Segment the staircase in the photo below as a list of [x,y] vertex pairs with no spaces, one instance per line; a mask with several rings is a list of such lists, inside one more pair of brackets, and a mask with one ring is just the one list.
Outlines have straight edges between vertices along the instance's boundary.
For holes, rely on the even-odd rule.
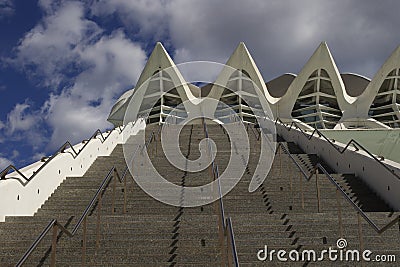
[[[92,266],[173,266],[177,264],[181,266],[212,266],[220,263],[220,249],[218,245],[218,235],[217,216],[212,205],[193,208],[181,208],[167,205],[153,199],[133,182],[132,177],[128,174],[127,199],[126,214],[122,214],[123,208],[123,184],[116,182],[115,212],[111,211],[113,179],[102,197],[101,214],[101,226],[100,245],[96,249],[96,231],[98,208],[89,215],[87,223],[87,241],[86,264]],[[83,177],[68,177],[33,216],[21,217],[7,217],[5,222],[0,224],[1,245],[0,250],[0,266],[14,266],[49,221],[54,218],[71,230],[95,193],[103,179],[113,165],[121,172],[126,168],[122,145],[118,145],[109,157],[98,157]],[[208,183],[211,179],[207,171],[195,174],[174,169],[161,152],[151,158],[157,165],[158,171],[171,182],[188,186]],[[83,263],[81,259],[82,243],[82,228],[75,237],[69,238],[63,234],[58,240],[56,266],[79,266]],[[198,143],[204,136],[202,125],[184,127],[180,137],[183,155],[193,159],[199,157]],[[25,266],[49,266],[51,235],[47,235],[36,250],[28,259]],[[145,132],[157,131],[155,126],[149,126]]]
[[[305,250],[314,249],[317,253],[330,247],[337,250],[336,241],[340,238],[345,238],[348,244],[346,249],[360,249],[360,239],[359,230],[361,229],[362,249],[370,249],[374,254],[396,255],[396,260],[400,260],[400,228],[396,225],[380,235],[361,217],[361,228],[359,227],[357,214],[353,208],[340,193],[336,191],[336,187],[322,174],[318,174],[318,183],[320,199],[320,209],[318,213],[317,189],[315,175],[308,182],[289,156],[278,150],[271,170],[266,179],[259,189],[253,193],[248,193],[248,187],[258,160],[260,143],[250,127],[248,133],[252,150],[247,172],[237,186],[228,194],[224,197],[225,213],[232,218],[238,255],[241,266],[281,266],[285,265],[294,266],[363,266],[360,262],[328,261],[326,256],[324,262],[279,262],[275,253],[271,262],[268,258],[265,262],[257,260],[257,252],[267,245],[269,251],[282,249],[286,251],[296,250],[300,253]],[[287,147],[298,163],[305,170],[311,171],[317,162],[321,163],[351,199],[376,223],[381,227],[400,214],[392,211],[361,179],[350,173],[346,174],[337,174],[316,156],[305,154],[296,144],[286,142],[278,137],[278,141]],[[342,217],[342,231],[339,227],[338,206]],[[386,263],[381,266],[398,266],[397,263]],[[380,263],[374,262],[363,265],[376,266]]]
[[[348,244],[347,249],[370,249],[374,254],[396,255],[396,260],[400,261],[400,228],[395,226],[379,236],[361,217],[360,223],[356,212],[323,174],[318,174],[318,184],[315,175],[307,181],[289,156],[279,149],[271,170],[263,184],[253,193],[248,193],[248,187],[259,159],[260,143],[250,126],[248,132],[251,148],[250,159],[245,174],[233,190],[223,197],[225,214],[232,218],[236,247],[241,266],[362,266],[361,262],[307,262],[278,262],[275,252],[273,261],[259,261],[256,254],[267,245],[269,252],[273,249],[295,250],[300,253],[305,250],[313,249],[317,252],[331,247],[336,249],[336,241],[340,238],[345,238]],[[124,183],[115,182],[115,195],[113,211],[113,192],[115,177],[109,184],[101,200],[89,214],[87,225],[86,264],[92,266],[220,266],[223,254],[218,239],[218,215],[215,203],[193,208],[174,207],[160,202],[147,195],[134,181],[128,172],[126,193],[126,213],[123,212],[124,200]],[[110,169],[115,165],[120,175],[126,167],[122,145],[118,145],[109,157],[98,157],[83,177],[68,177],[33,216],[19,217],[7,217],[5,222],[0,224],[0,266],[14,266],[51,219],[55,218],[69,230],[73,228]],[[290,152],[303,169],[310,171],[317,162],[322,164],[351,199],[378,225],[383,225],[398,215],[363,183],[361,179],[350,173],[337,174],[314,155],[305,154],[296,144],[278,139]],[[160,151],[160,140],[156,137],[149,149],[154,149],[157,143],[158,149],[151,158],[158,172],[166,179],[178,185],[193,186],[209,183],[212,179],[207,169],[198,173],[176,170]],[[63,234],[58,234],[56,265],[61,266],[82,266],[82,226],[75,236],[70,238]],[[200,155],[198,147],[199,141],[204,138],[203,125],[186,125],[180,135],[181,152],[189,159],[197,159]],[[220,125],[208,124],[209,137],[217,144],[218,153],[215,161],[221,174],[229,162],[230,140]],[[34,253],[29,257],[26,266],[48,266],[50,261],[51,234],[46,236]],[[151,132],[158,132],[158,126],[149,126],[139,134],[149,137]],[[101,218],[99,240],[96,244],[98,214]],[[381,266],[397,266],[396,263],[382,263]],[[342,227],[339,227],[339,211],[342,219]],[[132,137],[138,144],[140,135]],[[377,262],[363,265],[376,267]],[[317,199],[318,193],[320,197],[319,205]],[[146,170],[145,165],[140,171]]]

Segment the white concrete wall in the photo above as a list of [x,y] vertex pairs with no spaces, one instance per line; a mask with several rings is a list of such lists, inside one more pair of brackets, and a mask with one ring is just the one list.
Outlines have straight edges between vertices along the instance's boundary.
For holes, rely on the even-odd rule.
[[[400,180],[363,151],[356,151],[351,145],[350,149],[341,154],[325,140],[316,135],[310,141],[298,130],[292,128],[289,132],[281,125],[277,123],[277,133],[287,140],[295,143],[307,153],[312,154],[316,154],[321,158],[333,169],[338,173],[353,173],[365,182],[384,200],[393,208],[400,211]],[[389,160],[384,160],[383,163],[394,173],[400,176],[400,164]],[[346,146],[338,142],[334,142],[341,150]]]
[[[46,166],[29,182],[24,186],[17,179],[0,180],[0,222],[5,220],[5,216],[30,216],[34,214],[55,190],[68,176],[79,177],[83,175],[96,159],[97,157],[110,155],[116,145],[123,143],[123,135],[127,135],[136,134],[139,130],[144,128],[144,122],[140,121],[134,125],[127,125],[121,134],[117,129],[113,130],[104,143],[101,143],[100,136],[96,139],[91,140],[82,152],[74,159],[70,148],[65,150],[65,152],[58,155]],[[39,161],[21,169],[21,171],[25,176],[29,177],[44,163]],[[7,175],[6,178],[19,178],[24,182],[26,181],[14,172]],[[82,143],[73,146],[77,152],[83,147]],[[104,132],[104,136],[108,135]]]

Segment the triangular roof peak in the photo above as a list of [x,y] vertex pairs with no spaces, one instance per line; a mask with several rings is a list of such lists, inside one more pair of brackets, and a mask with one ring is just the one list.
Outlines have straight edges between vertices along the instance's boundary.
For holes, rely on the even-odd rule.
[[374,76],[362,94],[357,98],[356,103],[358,106],[358,112],[356,116],[359,117],[368,118],[368,113],[371,106],[382,84],[387,77],[390,72],[394,69],[400,68],[400,44],[394,50]]
[[246,46],[244,42],[240,42],[228,60],[226,64],[227,65],[233,68],[246,71],[249,75],[252,80],[263,93],[266,97],[270,103],[274,103],[279,100],[271,96],[267,90],[265,82],[255,62]]
[[164,47],[161,42],[157,42],[139,78],[135,86],[135,88],[139,88],[146,80],[153,76],[154,72],[158,70],[166,69],[175,65],[172,59]]
[[325,69],[327,72],[331,80],[333,88],[339,104],[343,109],[348,106],[347,103],[352,103],[355,99],[347,94],[344,87],[344,84],[332,55],[326,42],[322,41],[297,76],[293,81],[285,94],[280,101],[280,105],[279,116],[286,118],[290,118],[293,107],[299,95],[307,81],[314,71],[318,69]]

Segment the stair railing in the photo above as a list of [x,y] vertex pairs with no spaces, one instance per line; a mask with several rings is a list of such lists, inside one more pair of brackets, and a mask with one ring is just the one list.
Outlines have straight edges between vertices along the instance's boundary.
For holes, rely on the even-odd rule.
[[[218,201],[216,202],[217,212],[219,214],[218,218],[219,240],[222,255],[221,256],[221,265],[226,267],[226,258],[227,260],[227,265],[239,267],[239,262],[236,247],[233,228],[232,221],[231,217],[226,218],[224,208],[221,186],[220,183],[218,166],[213,159],[210,166],[213,179],[218,181]],[[205,137],[209,138],[207,126],[204,117],[203,119],[203,126]],[[208,150],[211,156],[211,146],[208,141]]]
[[[24,186],[30,181],[45,167],[58,155],[62,153],[69,153],[75,159],[87,146],[90,142],[95,139],[99,139],[103,144],[108,138],[112,134],[112,130],[108,131],[108,133],[105,137],[103,134],[98,128],[91,136],[88,140],[83,140],[84,146],[77,151],[74,148],[72,144],[67,140],[52,156],[48,157],[43,157],[40,161],[44,162],[38,169],[34,171],[32,175],[28,177],[21,172],[18,168],[11,164],[4,169],[0,173],[0,181],[5,180],[12,179],[16,179]],[[6,178],[6,175],[10,173],[10,171],[14,171],[21,176],[23,180],[16,178]],[[121,126],[116,128],[122,133]],[[69,148],[72,150],[68,152],[64,151]]]
[[[314,167],[313,165],[313,170],[309,176],[304,170],[298,163],[288,149],[283,145],[284,144],[280,142],[278,146],[282,148],[286,154],[290,155],[289,156],[299,169],[303,175],[309,181],[314,174],[318,175],[318,169],[322,171],[332,183],[338,187],[344,196],[350,201],[353,206],[357,207],[358,211],[362,211],[341,188],[334,179],[319,162]],[[288,127],[278,118],[277,121],[284,125],[289,132],[294,124],[298,130],[299,129],[310,141],[312,136],[315,132],[329,142],[336,150],[342,154],[348,148],[351,143],[359,147],[373,158],[382,165],[392,174],[398,178],[400,177],[379,160],[375,156],[353,139],[351,139],[343,150],[341,150],[331,142],[329,138],[324,135],[317,129],[315,129],[310,137],[294,122]],[[374,224],[370,226],[372,226],[379,234],[384,232],[388,228],[384,227],[381,230]],[[396,221],[396,219],[393,220]]]
[[[16,267],[22,266],[35,250],[48,233],[52,230],[52,239],[50,259],[50,266],[56,266],[56,248],[59,237],[59,231],[61,231],[60,236],[63,232],[70,238],[74,237],[81,226],[83,227],[82,254],[82,266],[85,266],[86,262],[87,234],[87,217],[92,214],[97,207],[96,232],[96,250],[100,248],[101,224],[101,212],[103,196],[113,177],[114,181],[112,195],[112,215],[115,211],[114,207],[115,203],[116,182],[118,178],[120,183],[124,182],[124,199],[123,214],[126,214],[126,206],[127,190],[126,177],[129,166],[126,167],[121,177],[115,166],[113,166],[103,180],[95,194],[85,209],[72,231],[68,230],[61,224],[56,219],[52,219],[39,235],[21,258],[16,265]],[[146,143],[142,146],[139,145],[136,149],[132,157],[133,160],[137,152],[141,149],[147,148],[151,142],[155,140],[155,133],[152,132]],[[159,130],[157,134],[161,131]]]
[[[318,212],[320,212],[321,203],[320,202],[320,193],[318,179],[318,176],[320,170],[325,176],[336,188],[336,197],[338,209],[339,232],[342,237],[343,235],[343,226],[341,213],[341,209],[339,199],[339,194],[340,192],[350,205],[354,208],[357,213],[358,219],[359,236],[360,248],[364,247],[363,246],[363,242],[361,226],[361,217],[374,229],[376,233],[381,234],[390,228],[397,223],[399,224],[399,230],[400,228],[400,215],[396,216],[396,217],[381,228],[380,228],[369,217],[349,196],[322,165],[318,163],[313,166],[312,171],[308,174],[296,160],[290,152],[281,141],[280,143],[279,141],[278,146],[280,161],[281,163],[281,157],[280,148],[285,152],[297,167],[308,183],[315,174],[316,180],[317,200],[318,208]],[[302,189],[302,184],[300,184],[300,188],[301,192],[302,200],[301,199],[303,210],[304,208],[304,197]],[[282,167],[280,163],[280,171]]]
[[334,144],[335,140],[332,141],[332,140],[325,136],[322,132],[315,128],[311,134],[307,134],[296,122],[292,121],[288,127],[281,119],[277,118],[275,122],[275,125],[279,123],[284,126],[285,129],[289,132],[292,128],[296,128],[298,130],[309,140],[311,140],[314,135],[315,134],[316,134],[321,138],[325,139],[339,154],[343,154],[347,149],[348,151],[351,144],[354,147],[356,151],[360,150],[360,149],[369,155],[373,160],[377,162],[382,166],[389,172],[398,179],[400,179],[400,176],[397,174],[381,161],[385,160],[384,159],[383,157],[379,157],[379,159],[374,155],[367,149],[355,140],[351,139],[342,150],[336,145]]

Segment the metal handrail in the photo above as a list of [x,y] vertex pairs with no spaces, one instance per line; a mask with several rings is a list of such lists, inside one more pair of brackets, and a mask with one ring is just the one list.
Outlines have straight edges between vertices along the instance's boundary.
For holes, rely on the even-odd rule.
[[[86,218],[87,215],[95,203],[98,199],[100,194],[103,190],[105,186],[109,181],[112,177],[112,173],[117,170],[114,165],[110,170],[107,175],[104,179],[93,197],[85,209],[80,218],[75,226],[72,231],[69,231],[62,226],[56,219],[52,219],[49,223],[41,233],[36,239],[31,246],[25,253],[15,266],[17,267],[22,266],[39,244],[50,231],[55,226],[60,227],[61,231],[68,235],[69,237],[73,237],[76,233],[78,229]],[[52,253],[55,253],[55,249],[52,249]],[[51,263],[54,264],[54,262]]]
[[299,127],[297,123],[293,121],[291,122],[290,126],[287,126],[281,119],[277,118],[275,122],[276,125],[279,121],[279,123],[284,126],[284,128],[288,131],[290,131],[293,127],[293,126],[297,129],[309,140],[311,140],[315,133],[319,135],[319,137],[320,137],[326,140],[331,146],[335,148],[335,150],[341,154],[342,154],[348,149],[350,145],[353,145],[357,152],[360,149],[365,152],[372,158],[381,165],[394,176],[398,179],[400,179],[400,175],[397,174],[381,161],[384,159],[380,160],[374,155],[354,139],[351,139],[347,144],[342,150],[336,145],[327,137],[321,132],[317,129],[314,129],[310,136],[300,127]]
[[386,225],[380,229],[368,216],[348,195],[335,180],[322,165],[318,163],[314,165],[312,170],[309,175],[306,172],[295,159],[288,149],[282,144],[284,143],[279,143],[278,146],[282,148],[285,152],[292,160],[308,182],[312,178],[314,174],[316,174],[318,169],[321,170],[330,181],[339,191],[356,211],[360,214],[375,231],[379,234],[384,232],[392,226],[398,222],[400,223],[400,214]]
[[[24,186],[30,181],[46,166],[58,155],[65,152],[66,148],[71,148],[73,153],[69,152],[74,159],[84,150],[84,148],[88,145],[90,141],[94,139],[98,139],[97,137],[99,134],[101,138],[100,140],[103,144],[108,138],[111,135],[112,131],[111,131],[104,137],[103,133],[98,129],[93,133],[89,139],[82,141],[86,144],[77,152],[69,141],[67,141],[51,156],[47,158],[44,162],[38,169],[34,171],[32,175],[28,177],[25,175],[17,168],[13,165],[10,165],[0,172],[0,181],[5,180],[12,179],[16,179]],[[12,178],[6,178],[6,176],[12,169],[21,176],[25,181],[25,182],[18,178],[10,177]],[[120,130],[122,134],[121,126],[119,127]]]
[[[221,188],[219,176],[219,170],[218,166],[215,162],[215,160],[212,160],[211,165],[212,172],[214,181],[216,179],[218,180],[219,208],[219,213],[220,219],[219,219],[221,235],[226,236],[227,248],[233,257],[229,257],[228,253],[228,266],[234,266],[238,267],[239,263],[234,235],[231,217],[225,218],[225,214]],[[203,127],[206,138],[209,138],[208,130],[204,118],[203,119]],[[208,147],[211,152],[211,146],[208,142]],[[223,252],[222,255],[225,256],[225,253]],[[224,247],[221,249],[224,251]],[[224,263],[224,258],[223,261]]]
[[232,258],[233,262],[236,267],[239,267],[239,264],[237,252],[235,240],[233,228],[231,216],[226,219],[227,230],[228,232],[228,238],[231,244],[232,252]]
[[[55,219],[52,219],[21,258],[16,265],[16,267],[22,266],[29,257],[48,233],[53,229],[53,233],[51,261],[50,265],[55,267],[55,248],[57,241],[56,237],[58,232],[58,228],[70,238],[74,237],[82,223],[86,229],[86,220],[89,213],[92,209],[96,207],[95,203],[101,202],[101,198],[104,193],[104,189],[109,185],[109,183],[115,175],[121,183],[126,181],[126,176],[129,166],[126,167],[124,171],[122,176],[120,176],[115,166],[113,166],[103,180],[95,194],[89,203],[86,207],[72,231],[68,230]],[[154,132],[152,132],[149,138],[142,148],[145,148],[150,144],[154,137]],[[139,145],[133,154],[132,161],[140,147]],[[113,199],[115,192],[115,187],[114,185],[113,194]],[[126,194],[126,182],[125,185],[124,194]],[[112,211],[114,212],[114,201],[113,203]],[[124,214],[125,212],[125,203],[126,199],[124,202]],[[84,251],[83,253],[83,258],[84,260]],[[98,240],[95,242],[98,244]],[[157,133],[161,132],[159,130]],[[114,172],[114,176],[112,175]],[[83,264],[85,263],[83,260]]]

